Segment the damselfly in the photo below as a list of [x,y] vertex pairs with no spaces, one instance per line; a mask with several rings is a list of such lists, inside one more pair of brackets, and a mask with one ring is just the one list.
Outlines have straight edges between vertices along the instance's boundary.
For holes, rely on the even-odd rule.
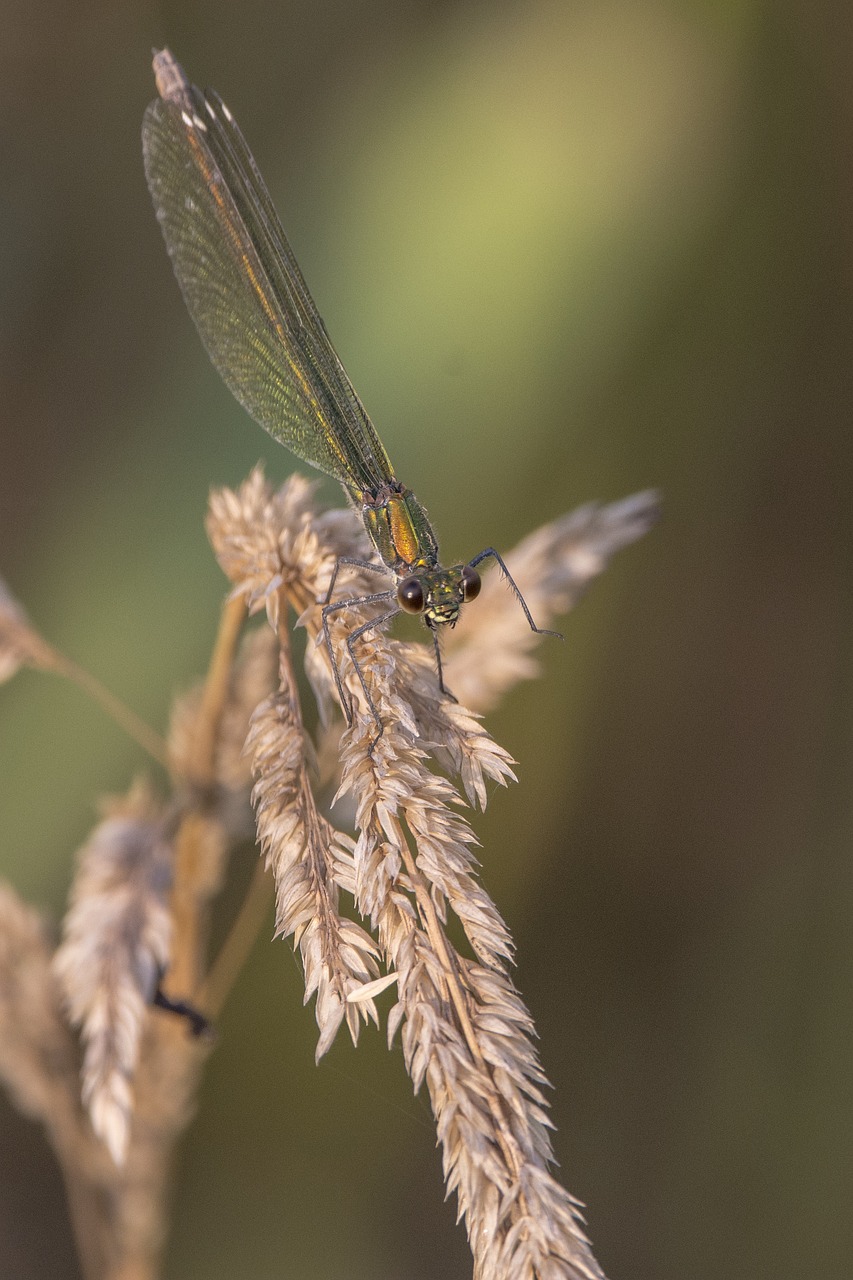
[[[348,557],[337,561],[322,609],[324,636],[344,714],[352,721],[332,643],[328,620],[334,612],[363,604],[387,606],[379,615],[353,629],[346,646],[380,736],[383,726],[354,649],[358,639],[402,612],[420,615],[432,633],[440,689],[451,697],[443,682],[439,637],[441,626],[455,626],[462,605],[477,597],[482,583],[476,566],[488,558],[496,560],[535,633],[558,635],[538,627],[498,552],[489,546],[466,563],[447,568],[440,565],[437,541],[424,508],[411,491],[397,479],[384,448],[333,347],[298,266],[257,165],[231,113],[215,92],[196,88],[167,49],[153,58],[159,98],[147,108],[142,129],[146,177],[167,248],[187,305],[213,363],[237,399],[261,426],[299,457],[338,480],[359,512],[381,564]],[[396,578],[394,587],[364,596],[331,601],[340,567],[348,564]]]

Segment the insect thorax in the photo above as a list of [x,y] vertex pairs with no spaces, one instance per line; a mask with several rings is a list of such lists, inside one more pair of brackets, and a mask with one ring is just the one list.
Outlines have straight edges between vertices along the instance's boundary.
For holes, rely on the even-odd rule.
[[420,568],[432,568],[438,564],[438,548],[436,539],[425,511],[412,492],[395,481],[374,492],[364,492],[361,496],[361,508],[366,531],[383,562],[399,576]]

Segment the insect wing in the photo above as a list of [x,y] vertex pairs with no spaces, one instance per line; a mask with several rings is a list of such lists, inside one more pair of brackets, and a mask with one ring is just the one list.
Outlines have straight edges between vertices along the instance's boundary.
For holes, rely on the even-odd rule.
[[394,476],[383,448],[329,340],[283,232],[265,186],[240,131],[218,99],[207,100],[187,83],[183,100],[157,100],[147,108],[143,128],[143,148],[147,181],[172,262],[188,307],[214,365],[241,404],[269,433],[299,456],[340,480],[354,495],[379,486]]

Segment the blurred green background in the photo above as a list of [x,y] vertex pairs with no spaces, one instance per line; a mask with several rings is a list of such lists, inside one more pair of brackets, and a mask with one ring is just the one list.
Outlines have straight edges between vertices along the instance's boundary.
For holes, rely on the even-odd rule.
[[[428,506],[450,560],[491,544],[505,550],[534,526],[581,502],[661,486],[666,521],[618,560],[567,624],[567,645],[543,647],[543,679],[515,691],[488,726],[518,759],[520,782],[477,819],[486,881],[518,938],[518,983],[538,1022],[565,1184],[585,1201],[596,1254],[612,1280],[848,1279],[853,1273],[853,889],[850,517],[853,381],[853,11],[846,0],[471,3],[401,0],[36,4],[5,0],[0,58],[0,360],[0,568],[43,631],[155,723],[205,664],[224,587],[201,528],[208,486],[237,483],[261,456],[277,480],[293,462],[240,411],[208,364],[174,282],[143,180],[139,130],[152,89],[149,48],[168,43],[196,82],[217,86],[243,125],[338,348],[402,475]],[[455,1280],[471,1275],[467,1246],[443,1191],[429,1110],[375,1031],[313,1067],[314,1022],[288,945],[260,943],[227,1010],[179,1168],[168,1277]],[[1,870],[29,899],[59,912],[99,793],[122,790],[145,761],[74,689],[25,673],[0,691]],[[77,1275],[58,1175],[41,1133],[0,1106],[0,1275],[24,1279]]]

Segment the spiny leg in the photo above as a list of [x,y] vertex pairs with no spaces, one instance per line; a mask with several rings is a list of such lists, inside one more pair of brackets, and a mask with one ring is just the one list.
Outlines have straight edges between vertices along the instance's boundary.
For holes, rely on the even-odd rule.
[[368,620],[353,631],[346,639],[346,643],[350,658],[357,674],[370,711],[378,728],[377,734],[371,743],[368,752],[371,757],[376,746],[383,734],[385,728],[366,683],[363,671],[354,651],[354,644],[356,640],[364,636],[368,631],[378,628],[396,616],[401,611],[396,603],[395,593],[390,592],[385,595],[395,598],[395,606],[390,610],[376,618]]
[[535,623],[528,607],[518,587],[499,553],[494,548],[486,548],[469,562],[470,567],[474,568],[485,559],[491,557],[497,562],[502,573],[509,584],[533,632],[542,635],[549,635],[563,640],[564,636],[559,632],[549,629],[538,627]]
[[352,712],[345,694],[332,644],[328,625],[327,614],[339,608],[382,599],[390,599],[394,592],[389,591],[362,597],[350,597],[331,606],[331,598],[341,566],[353,566],[379,575],[390,576],[390,570],[385,566],[357,557],[341,556],[336,561],[330,579],[325,597],[321,602],[323,606],[322,614],[324,638],[334,677],[339,698],[348,726],[352,724]]
[[439,687],[440,691],[448,698],[455,703],[458,701],[444,683],[442,663],[438,630],[436,626],[430,626],[434,647],[435,658]]
[[[352,709],[345,693],[331,639],[328,620],[330,614],[343,608],[395,599],[395,592],[390,590],[385,592],[364,596],[351,598],[325,605],[322,611],[322,619],[324,638],[341,704],[348,726],[353,724]],[[347,637],[347,646],[371,712],[380,730],[380,737],[382,730],[381,721],[365,682],[361,668],[351,648],[352,641],[363,634],[372,627],[376,626],[394,616],[400,611],[395,602],[395,607],[377,619],[370,619]]]
[[332,573],[325,598],[321,603],[325,606],[329,604],[340,568],[344,565],[357,567],[384,576],[390,576],[390,571],[386,566],[355,557],[339,557],[336,562]]

